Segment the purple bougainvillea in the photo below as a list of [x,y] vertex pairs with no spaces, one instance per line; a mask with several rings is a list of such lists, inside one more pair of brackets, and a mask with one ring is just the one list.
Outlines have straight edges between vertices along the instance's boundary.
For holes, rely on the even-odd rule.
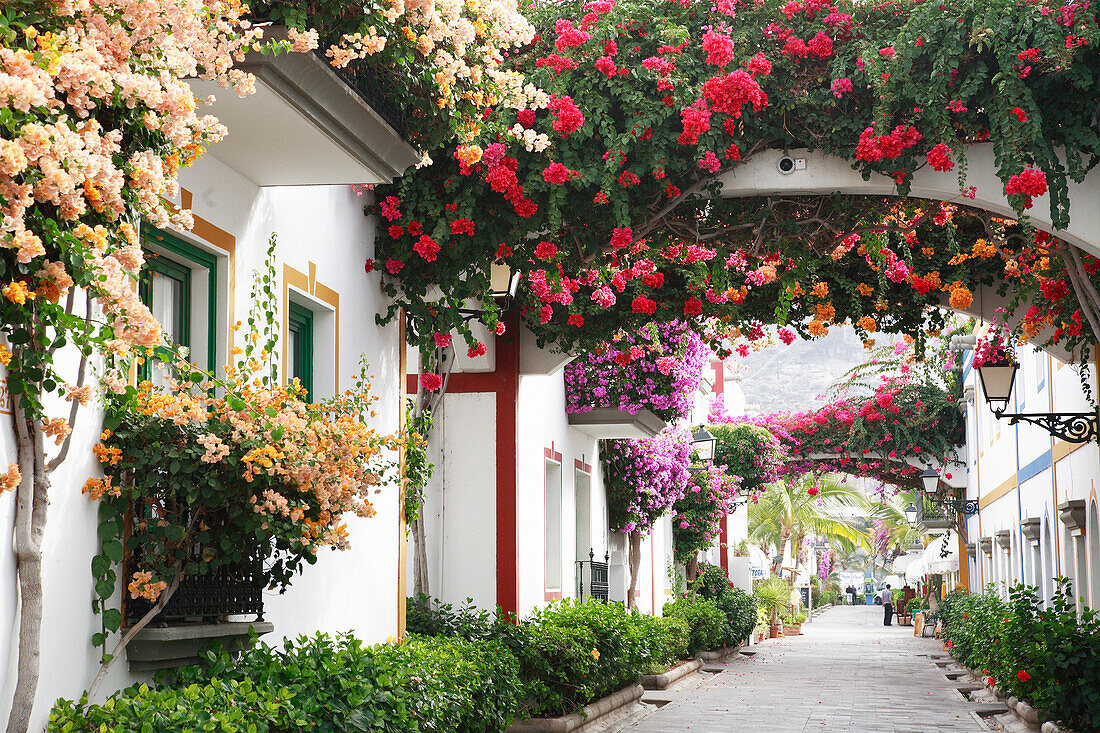
[[611,529],[625,533],[636,531],[648,532],[657,518],[668,512],[677,501],[683,497],[690,480],[689,472],[691,445],[688,431],[681,429],[667,429],[652,439],[626,440],[607,440],[602,443],[602,452]]
[[689,414],[708,359],[708,350],[698,335],[679,321],[669,324],[649,324],[634,334],[625,334],[600,353],[585,354],[565,367],[566,411],[570,413],[586,412],[598,408],[614,408],[634,414],[646,408],[668,423],[686,418]]

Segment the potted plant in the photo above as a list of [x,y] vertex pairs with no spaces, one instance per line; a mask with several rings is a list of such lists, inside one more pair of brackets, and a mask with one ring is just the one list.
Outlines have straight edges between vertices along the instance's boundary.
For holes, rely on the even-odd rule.
[[756,626],[754,627],[755,639],[757,643],[761,642],[764,640],[769,624],[769,619],[766,613],[763,609],[758,607],[756,614]]
[[754,592],[758,607],[764,611],[768,618],[770,638],[777,638],[781,629],[780,614],[789,607],[790,590],[786,583],[777,578],[772,578],[757,585]]

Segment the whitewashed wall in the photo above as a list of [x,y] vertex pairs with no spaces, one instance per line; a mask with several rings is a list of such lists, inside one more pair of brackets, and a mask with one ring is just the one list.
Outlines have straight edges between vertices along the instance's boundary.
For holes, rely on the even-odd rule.
[[[260,188],[209,156],[181,174],[182,186],[191,193],[194,214],[235,240],[233,258],[196,234],[175,233],[182,239],[222,256],[219,278],[218,363],[225,363],[229,348],[225,338],[232,321],[248,315],[251,272],[262,265],[269,235],[278,234],[277,269],[281,288],[284,263],[305,274],[313,267],[316,281],[340,294],[339,365],[335,365],[335,345],[315,341],[315,373],[338,369],[341,388],[349,386],[361,354],[366,354],[374,376],[373,389],[379,395],[377,428],[389,432],[398,428],[397,326],[379,328],[373,315],[384,308],[377,274],[366,275],[362,263],[373,254],[374,224],[361,213],[364,202],[348,186]],[[94,407],[81,411],[69,460],[54,474],[45,544],[45,609],[42,632],[42,665],[34,727],[43,727],[49,707],[57,697],[78,697],[94,676],[97,655],[89,640],[99,623],[91,612],[92,590],[90,560],[97,550],[95,504],[80,492],[86,478],[99,472],[90,449],[100,432],[101,414]],[[308,567],[286,594],[265,596],[265,618],[276,625],[270,640],[318,631],[350,631],[370,642],[381,641],[397,633],[397,489],[389,487],[374,497],[375,518],[348,520],[351,548],[343,552],[323,550],[316,565]],[[14,679],[17,630],[15,565],[11,542],[14,495],[0,496],[0,684],[0,720],[9,710]],[[15,461],[9,416],[0,414],[0,463]],[[115,690],[134,680],[120,660],[103,689]]]
[[[965,372],[967,386],[974,389],[967,408],[968,470],[968,497],[980,500],[980,513],[968,520],[969,540],[976,543],[983,537],[994,538],[991,557],[978,549],[971,567],[970,587],[974,590],[994,582],[1001,588],[1020,581],[1039,587],[1044,598],[1050,599],[1051,579],[1059,575],[1074,578],[1083,605],[1100,605],[1100,531],[1086,532],[1083,538],[1071,539],[1059,517],[1058,505],[1071,500],[1085,500],[1090,522],[1095,515],[1096,486],[1100,473],[1100,450],[1095,442],[1075,446],[1053,438],[1044,430],[1028,424],[1010,426],[1007,419],[996,421],[986,404],[975,369]],[[1089,412],[1092,408],[1087,401],[1077,369],[1025,345],[1017,353],[1020,366],[1008,412]],[[1033,546],[1020,531],[1020,522],[1035,517],[1042,519],[1040,545]],[[995,543],[996,532],[1008,530],[1012,541],[1007,552]],[[1096,369],[1094,364],[1088,380],[1096,393]]]

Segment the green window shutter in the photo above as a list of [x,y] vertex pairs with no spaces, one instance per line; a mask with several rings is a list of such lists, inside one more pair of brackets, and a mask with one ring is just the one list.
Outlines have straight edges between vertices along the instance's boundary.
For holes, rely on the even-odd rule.
[[289,302],[288,307],[288,362],[288,382],[296,377],[307,391],[309,399],[315,399],[313,392],[313,312],[297,303]]

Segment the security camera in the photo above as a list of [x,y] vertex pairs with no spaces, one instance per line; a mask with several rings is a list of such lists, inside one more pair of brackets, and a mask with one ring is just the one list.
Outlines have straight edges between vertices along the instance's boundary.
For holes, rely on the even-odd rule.
[[781,174],[788,175],[793,173],[796,167],[796,163],[795,159],[787,155],[783,155],[779,160],[777,164],[777,168]]

